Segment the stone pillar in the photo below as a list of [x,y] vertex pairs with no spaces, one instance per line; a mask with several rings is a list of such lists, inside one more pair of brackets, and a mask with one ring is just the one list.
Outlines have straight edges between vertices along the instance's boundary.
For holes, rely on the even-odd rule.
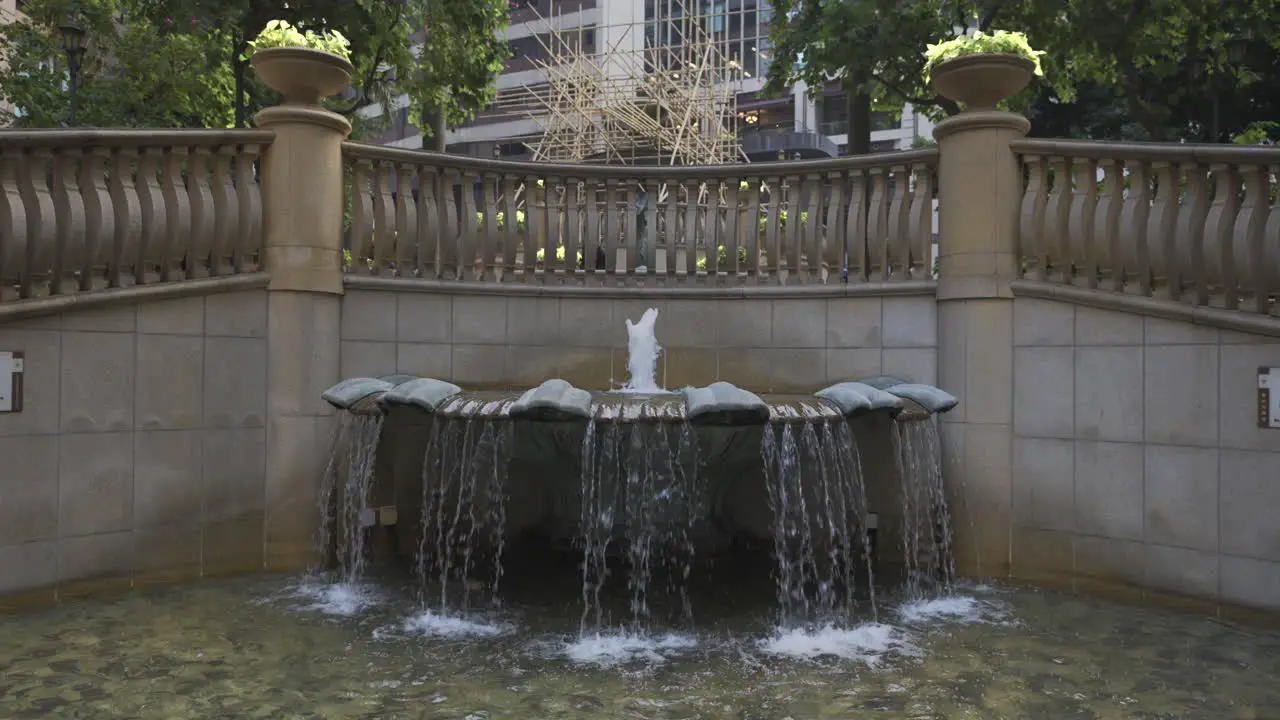
[[962,575],[1002,577],[1009,573],[1011,546],[1013,414],[1013,302],[1009,283],[1017,277],[1016,232],[1021,183],[1018,161],[1009,144],[1027,134],[1030,124],[1023,116],[992,110],[966,111],[939,123],[933,131],[939,146],[939,246],[940,262],[938,288],[939,385],[961,398],[959,408],[943,416],[944,470],[955,518],[957,565]]
[[340,302],[343,289],[341,265],[343,206],[341,145],[352,128],[344,118],[317,106],[287,104],[262,110],[255,119],[259,127],[275,132],[275,139],[264,159],[261,182],[264,196],[265,262],[269,274],[267,453],[265,556],[268,571],[301,570],[312,563],[319,515],[319,493],[335,422],[334,412],[319,395],[340,380],[339,349]]

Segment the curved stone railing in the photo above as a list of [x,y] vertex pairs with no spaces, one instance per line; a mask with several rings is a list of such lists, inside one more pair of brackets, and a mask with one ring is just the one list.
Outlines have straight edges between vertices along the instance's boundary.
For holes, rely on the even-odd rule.
[[259,269],[263,238],[263,211],[256,164],[274,135],[270,132],[246,130],[107,130],[0,131],[0,302],[253,272]]
[[1260,314],[1276,313],[1280,287],[1280,204],[1276,198],[1280,182],[1280,148],[1213,145],[1186,145],[1026,140],[1012,143],[1022,162],[1026,180],[1019,213],[1019,239],[1025,279],[1041,282],[1178,302],[1187,305]]
[[506,162],[349,143],[343,147],[350,206],[350,273],[393,277],[534,284],[711,286],[824,284],[929,280],[936,149],[814,161],[671,168]]

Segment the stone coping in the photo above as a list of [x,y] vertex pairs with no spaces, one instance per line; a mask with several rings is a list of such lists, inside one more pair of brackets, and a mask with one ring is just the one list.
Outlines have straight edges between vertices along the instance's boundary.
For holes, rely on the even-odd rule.
[[1280,317],[1234,310],[1191,305],[1170,300],[1104,291],[1033,280],[1019,280],[1011,282],[1011,288],[1015,296],[1052,300],[1096,308],[1130,313],[1184,322],[1191,324],[1253,334],[1280,337]]
[[173,281],[145,285],[80,292],[0,303],[0,322],[88,309],[219,293],[266,288],[270,277],[267,272],[253,272],[235,275]]
[[[564,285],[547,283],[450,281],[433,279],[400,278],[344,274],[344,283],[347,289],[395,292],[414,292],[465,295],[615,298],[619,299],[642,298],[732,299],[745,298],[769,299],[886,296],[932,296],[936,294],[936,281],[929,280],[793,285],[738,285],[722,287],[674,286],[604,286]],[[659,282],[659,277],[627,276],[626,282]],[[665,282],[673,282],[673,276],[665,276]],[[548,280],[558,279],[549,273]]]

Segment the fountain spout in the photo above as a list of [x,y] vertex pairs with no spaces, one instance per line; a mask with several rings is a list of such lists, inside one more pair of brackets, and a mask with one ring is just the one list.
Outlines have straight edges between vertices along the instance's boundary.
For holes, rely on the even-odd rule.
[[656,338],[655,327],[658,314],[658,308],[650,308],[644,313],[639,321],[634,323],[628,318],[626,322],[628,333],[628,370],[629,378],[622,390],[637,393],[657,393],[662,392],[656,381],[657,362],[661,349]]

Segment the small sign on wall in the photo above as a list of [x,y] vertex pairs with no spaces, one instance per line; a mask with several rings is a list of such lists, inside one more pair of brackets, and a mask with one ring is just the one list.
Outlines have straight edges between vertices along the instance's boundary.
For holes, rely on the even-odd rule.
[[1272,368],[1260,367],[1258,371],[1258,427],[1263,428],[1280,429],[1280,368]]
[[22,410],[23,388],[24,356],[22,352],[16,352],[0,351],[0,413],[20,412]]

